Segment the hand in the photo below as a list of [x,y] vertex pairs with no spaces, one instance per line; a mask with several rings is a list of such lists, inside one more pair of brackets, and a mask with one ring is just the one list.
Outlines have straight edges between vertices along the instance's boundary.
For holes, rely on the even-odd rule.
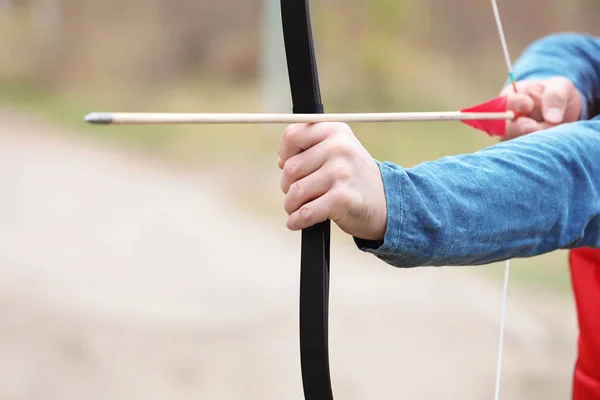
[[506,135],[502,140],[509,140],[530,133],[565,123],[577,121],[580,117],[582,110],[582,97],[571,81],[564,77],[554,77],[549,79],[539,80],[526,80],[517,82],[517,95],[510,84],[501,91],[501,95],[508,95],[508,109],[524,115],[514,121],[508,121]]
[[289,216],[286,225],[291,230],[299,230],[329,219],[333,220],[345,233],[367,240],[383,240],[387,223],[387,206],[383,183],[379,167],[355,136],[348,125],[341,123],[317,123],[315,124],[292,124],[285,131],[279,149],[279,168],[283,170],[280,186],[285,195],[284,208]]

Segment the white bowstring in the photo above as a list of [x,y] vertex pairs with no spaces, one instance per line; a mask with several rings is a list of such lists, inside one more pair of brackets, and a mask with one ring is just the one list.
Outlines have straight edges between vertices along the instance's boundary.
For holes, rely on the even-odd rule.
[[500,390],[500,386],[502,367],[503,357],[503,353],[505,330],[506,318],[507,298],[508,288],[510,269],[510,260],[506,261],[505,271],[504,284],[502,304],[499,342],[498,351],[496,374],[495,389],[494,400],[499,400]]
[[[506,261],[502,304],[500,326],[500,330],[498,352],[496,374],[495,389],[494,400],[499,400],[500,396],[500,387],[502,366],[506,319],[507,299],[508,287],[510,271],[510,260]],[[514,84],[514,78],[512,65],[504,32],[497,4],[497,0],[491,0],[492,6],[500,40],[501,42],[510,80]]]
[[505,60],[509,73],[512,73],[513,68],[512,67],[511,58],[510,58],[507,44],[499,12],[496,0],[491,0],[492,6],[497,27],[504,54]]

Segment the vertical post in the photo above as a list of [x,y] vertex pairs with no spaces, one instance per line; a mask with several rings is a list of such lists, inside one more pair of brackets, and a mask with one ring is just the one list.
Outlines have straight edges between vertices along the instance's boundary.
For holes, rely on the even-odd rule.
[[260,84],[261,88],[261,111],[268,113],[283,113],[289,111],[291,100],[288,89],[287,69],[281,22],[280,5],[279,0],[262,0],[261,47],[261,80]]

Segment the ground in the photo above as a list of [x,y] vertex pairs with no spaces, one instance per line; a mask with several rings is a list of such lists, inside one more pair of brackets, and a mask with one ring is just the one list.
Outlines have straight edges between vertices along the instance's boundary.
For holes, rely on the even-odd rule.
[[[77,139],[60,128],[2,109],[0,119],[0,398],[14,400],[221,399],[302,399],[298,345],[298,298],[299,234],[286,231],[283,218],[266,218],[241,211],[218,174],[178,170],[122,151]],[[332,254],[330,351],[332,379],[336,398],[347,400],[395,398],[480,400],[493,398],[493,390],[502,285],[458,268],[395,269],[354,248],[350,240],[336,230]],[[575,354],[576,324],[571,297],[540,296],[511,286],[501,399],[568,399]],[[273,191],[279,185],[274,174]]]

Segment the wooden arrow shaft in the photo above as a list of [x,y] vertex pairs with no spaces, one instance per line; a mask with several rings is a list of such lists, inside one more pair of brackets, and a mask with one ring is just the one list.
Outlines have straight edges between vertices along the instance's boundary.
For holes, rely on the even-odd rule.
[[353,113],[331,114],[266,114],[220,113],[142,113],[124,112],[108,113],[96,112],[88,114],[85,118],[86,122],[94,124],[246,124],[251,123],[262,124],[283,123],[281,124],[302,123],[335,122],[389,122],[434,121],[488,120],[513,120],[515,116],[513,111],[499,112],[470,112],[448,111],[446,112],[415,112],[393,113]]

